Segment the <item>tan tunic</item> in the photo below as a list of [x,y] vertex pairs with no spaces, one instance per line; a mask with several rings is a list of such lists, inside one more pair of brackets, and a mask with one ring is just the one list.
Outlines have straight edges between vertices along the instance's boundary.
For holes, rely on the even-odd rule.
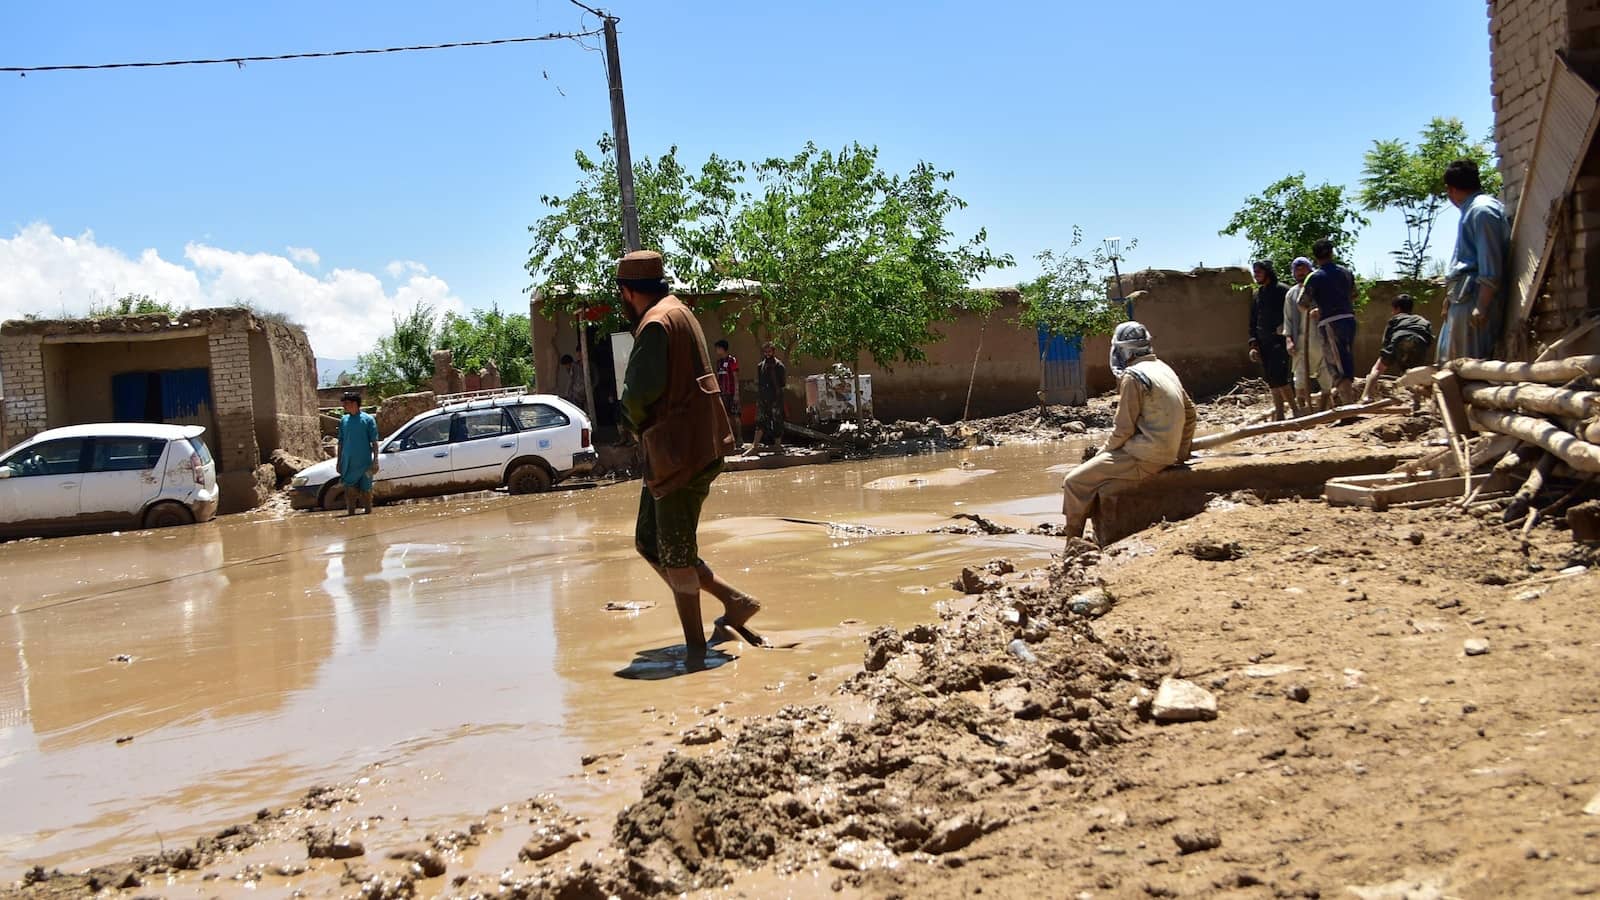
[[653,496],[660,498],[685,485],[714,462],[733,452],[735,441],[700,325],[688,307],[671,294],[650,307],[638,325],[638,332],[651,323],[663,326],[668,338],[667,384],[664,393],[649,406],[647,424],[641,436],[645,452],[645,480]]

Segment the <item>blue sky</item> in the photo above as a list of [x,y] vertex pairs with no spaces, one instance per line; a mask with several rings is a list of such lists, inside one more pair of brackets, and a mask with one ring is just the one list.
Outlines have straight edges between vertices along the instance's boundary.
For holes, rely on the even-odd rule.
[[[1373,137],[1413,137],[1432,115],[1458,115],[1476,135],[1492,126],[1486,13],[1482,4],[1428,0],[1329,3],[1318,20],[1269,2],[793,2],[614,0],[607,7],[621,17],[621,51],[635,154],[656,155],[673,143],[694,164],[710,152],[745,159],[795,152],[804,142],[877,144],[884,165],[903,170],[922,158],[957,172],[955,190],[972,205],[956,221],[958,233],[987,227],[993,247],[1014,254],[1022,267],[995,280],[1025,278],[1039,249],[1064,246],[1075,223],[1090,237],[1140,238],[1128,265],[1176,268],[1245,262],[1246,244],[1216,233],[1244,197],[1288,172],[1353,185]],[[602,57],[569,41],[484,49],[251,65],[0,77],[0,314],[85,306],[84,292],[152,289],[194,303],[241,291],[307,319],[320,355],[351,356],[401,307],[421,298],[445,308],[525,304],[527,227],[540,213],[539,195],[569,190],[576,177],[570,156],[610,128]],[[524,35],[595,24],[566,0],[222,4],[175,1],[166,3],[5,4],[0,10],[0,65],[24,65],[256,54]],[[1378,214],[1352,255],[1362,273],[1382,266],[1403,235],[1397,214]],[[1446,255],[1455,213],[1447,212],[1435,255]]]

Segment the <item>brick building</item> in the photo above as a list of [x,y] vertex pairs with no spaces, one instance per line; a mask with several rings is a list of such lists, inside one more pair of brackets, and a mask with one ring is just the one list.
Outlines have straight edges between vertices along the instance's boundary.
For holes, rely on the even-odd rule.
[[255,469],[278,447],[307,458],[320,458],[320,427],[317,420],[315,361],[305,333],[299,327],[264,318],[242,308],[188,310],[174,319],[162,314],[91,320],[9,321],[0,326],[0,388],[4,394],[4,416],[0,423],[0,448],[10,446],[48,428],[96,422],[141,421],[202,425],[217,461],[225,509],[235,510],[256,504]]
[[[1558,55],[1573,72],[1591,84],[1600,84],[1600,0],[1488,0],[1496,142],[1505,186],[1502,197],[1508,210],[1534,216],[1546,216],[1550,204],[1533,202],[1519,210],[1529,171],[1541,151],[1583,129],[1582,119],[1570,125],[1546,120],[1547,98]],[[1529,322],[1535,340],[1546,343],[1566,332],[1585,311],[1600,308],[1600,297],[1589,285],[1589,272],[1600,273],[1600,152],[1592,143],[1584,151],[1579,140],[1574,140],[1580,162],[1573,191],[1563,198],[1552,226],[1556,238],[1539,299],[1534,303]],[[1528,246],[1515,248],[1513,252],[1539,254],[1544,236],[1536,234]],[[1562,194],[1568,173],[1545,171],[1540,179],[1557,177]],[[1541,148],[1541,129],[1546,134]]]

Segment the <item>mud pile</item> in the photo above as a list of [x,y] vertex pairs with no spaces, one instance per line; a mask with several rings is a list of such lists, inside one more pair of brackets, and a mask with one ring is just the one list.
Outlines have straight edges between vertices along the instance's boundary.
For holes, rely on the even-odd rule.
[[826,865],[854,884],[866,873],[916,860],[959,867],[962,849],[981,836],[1006,828],[1013,811],[985,801],[1004,787],[1027,781],[1062,783],[1083,780],[1104,766],[1092,751],[1128,740],[1174,660],[1164,644],[1122,629],[1103,636],[1068,604],[1099,554],[1081,545],[1073,562],[1055,570],[1011,574],[969,608],[902,632],[886,627],[871,634],[864,668],[840,689],[866,711],[860,716],[823,706],[789,706],[775,715],[747,720],[737,737],[700,755],[671,754],[646,781],[641,800],[620,813],[612,833],[617,859],[603,867],[542,873],[535,880],[542,890],[579,894],[594,890],[651,896],[726,885],[740,869],[774,865],[783,874]]

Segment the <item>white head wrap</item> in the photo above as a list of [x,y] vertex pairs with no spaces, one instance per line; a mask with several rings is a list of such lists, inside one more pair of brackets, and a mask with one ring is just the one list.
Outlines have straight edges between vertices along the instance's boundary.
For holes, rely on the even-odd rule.
[[1135,321],[1128,321],[1118,325],[1113,334],[1110,349],[1110,367],[1114,375],[1120,377],[1127,368],[1143,356],[1152,355],[1151,336],[1145,326]]

